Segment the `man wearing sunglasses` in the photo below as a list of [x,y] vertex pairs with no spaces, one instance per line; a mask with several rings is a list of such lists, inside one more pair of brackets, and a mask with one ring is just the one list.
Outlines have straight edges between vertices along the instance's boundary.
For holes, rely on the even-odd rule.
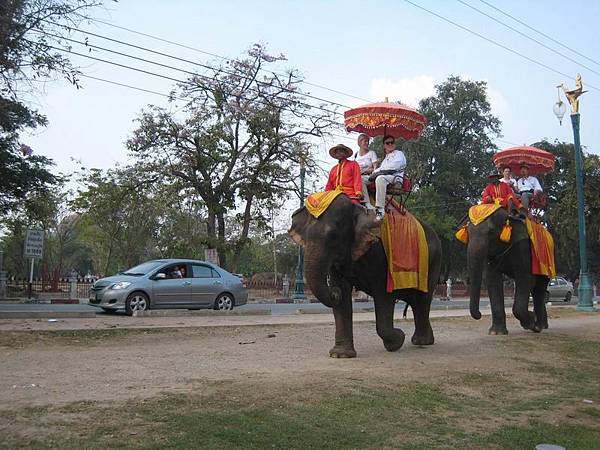
[[383,220],[387,185],[391,183],[402,183],[404,174],[404,170],[406,166],[406,158],[404,154],[401,150],[396,149],[395,138],[390,135],[386,135],[383,140],[385,156],[379,167],[373,171],[369,179],[375,180],[376,190],[376,201],[375,203],[377,220]]

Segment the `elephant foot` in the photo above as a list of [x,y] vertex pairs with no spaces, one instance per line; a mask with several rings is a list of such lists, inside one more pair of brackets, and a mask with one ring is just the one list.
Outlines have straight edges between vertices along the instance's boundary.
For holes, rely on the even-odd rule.
[[508,331],[505,325],[499,326],[501,325],[492,325],[488,331],[489,336],[490,335],[507,335]]
[[530,330],[536,333],[540,333],[544,327],[540,325],[535,323],[530,325],[525,325],[521,324],[522,328],[527,329],[525,330]]
[[414,334],[411,339],[411,343],[414,345],[420,346],[433,345],[434,343],[434,338],[433,333],[428,334],[430,335],[420,335]]
[[329,356],[333,358],[355,358],[357,355],[356,351],[353,346],[348,347],[336,346],[329,350]]
[[390,352],[396,351],[400,349],[403,345],[405,340],[405,333],[402,332],[398,333],[398,337],[395,339],[383,339],[383,343],[386,350]]

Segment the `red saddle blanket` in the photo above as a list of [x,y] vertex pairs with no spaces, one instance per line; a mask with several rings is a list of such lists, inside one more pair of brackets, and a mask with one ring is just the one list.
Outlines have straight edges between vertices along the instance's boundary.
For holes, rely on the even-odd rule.
[[556,272],[554,250],[554,241],[552,236],[548,230],[541,224],[528,218],[527,223],[528,234],[530,238],[531,248],[532,274],[544,275],[552,278],[556,276]]
[[423,292],[428,292],[428,265],[429,259],[428,246],[423,227],[413,215],[408,212],[402,214],[391,209],[385,214],[381,229],[381,237],[388,263],[387,291],[391,292],[397,289],[415,288]]

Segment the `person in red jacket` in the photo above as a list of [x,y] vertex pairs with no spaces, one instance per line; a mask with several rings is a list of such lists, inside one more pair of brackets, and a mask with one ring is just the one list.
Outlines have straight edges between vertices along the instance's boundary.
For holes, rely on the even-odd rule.
[[497,201],[503,207],[508,209],[512,215],[514,209],[520,209],[521,205],[519,200],[515,195],[511,186],[506,183],[501,182],[502,175],[495,173],[488,175],[489,182],[482,194],[482,203],[494,203]]
[[338,163],[330,171],[328,181],[324,191],[341,190],[357,204],[363,199],[361,172],[359,164],[355,161],[347,160],[354,153],[350,148],[342,144],[338,144],[330,149],[329,153],[333,158],[338,159]]

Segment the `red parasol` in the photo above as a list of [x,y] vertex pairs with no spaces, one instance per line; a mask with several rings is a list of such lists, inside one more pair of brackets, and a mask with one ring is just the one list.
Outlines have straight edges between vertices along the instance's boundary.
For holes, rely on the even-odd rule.
[[555,166],[555,155],[547,151],[529,146],[516,146],[518,147],[507,148],[496,153],[493,158],[494,163],[498,169],[506,166],[510,166],[512,173],[519,173],[521,165],[526,164],[529,168],[529,173],[533,175],[547,173],[553,171]]
[[344,122],[347,132],[353,131],[364,133],[372,137],[388,134],[396,138],[401,137],[406,140],[414,140],[418,139],[427,122],[425,116],[417,111],[409,107],[399,103],[382,102],[369,104],[348,110],[344,114]]

